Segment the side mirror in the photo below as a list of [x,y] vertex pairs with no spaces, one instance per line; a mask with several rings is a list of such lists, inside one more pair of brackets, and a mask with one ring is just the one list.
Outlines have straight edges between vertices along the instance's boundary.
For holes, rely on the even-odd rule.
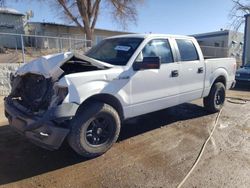
[[135,62],[133,65],[133,69],[136,71],[140,70],[153,69],[160,69],[160,63],[161,65],[160,57],[144,57],[142,62]]

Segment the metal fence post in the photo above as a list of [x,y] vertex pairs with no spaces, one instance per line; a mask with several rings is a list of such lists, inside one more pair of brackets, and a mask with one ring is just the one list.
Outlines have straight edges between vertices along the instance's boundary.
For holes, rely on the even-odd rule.
[[86,38],[86,34],[84,34],[84,42],[85,40],[84,45],[84,52],[86,52],[86,51],[87,47],[86,49],[87,43]]
[[59,42],[59,38],[57,38],[57,46],[58,52],[60,52],[60,48],[59,45],[60,47]]
[[24,64],[25,62],[25,57],[24,46],[23,35],[21,33],[20,37],[21,35],[21,39],[22,53],[22,58]]
[[47,44],[48,44],[47,48],[50,49],[49,40],[47,37]]
[[72,38],[69,38],[69,44],[70,48],[69,51],[73,51],[72,50],[71,48],[72,48],[71,44],[72,46],[71,42]]
[[61,37],[60,42],[60,52],[62,52],[62,44],[63,46],[62,42],[63,42]]

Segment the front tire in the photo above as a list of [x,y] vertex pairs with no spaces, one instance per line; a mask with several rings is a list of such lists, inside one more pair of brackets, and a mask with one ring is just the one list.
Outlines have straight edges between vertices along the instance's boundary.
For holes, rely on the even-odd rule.
[[91,102],[80,110],[72,120],[71,127],[71,131],[68,138],[69,145],[75,150],[78,154],[88,158],[96,157],[101,155],[107,151],[117,141],[120,131],[121,124],[119,115],[116,110],[112,107],[110,105],[98,102]]
[[215,113],[221,110],[224,104],[226,96],[225,87],[223,83],[219,82],[216,82],[212,87],[210,92],[208,96],[203,99],[203,102],[205,107],[207,111],[211,113]]

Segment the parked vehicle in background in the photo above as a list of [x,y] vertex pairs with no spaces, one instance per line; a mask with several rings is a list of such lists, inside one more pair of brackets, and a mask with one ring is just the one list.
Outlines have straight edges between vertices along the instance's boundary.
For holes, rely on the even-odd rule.
[[197,42],[193,37],[168,35],[144,34],[127,35],[108,38],[102,41],[85,55],[69,53],[56,54],[42,57],[23,66],[13,75],[11,80],[12,90],[11,94],[5,98],[5,112],[11,126],[37,144],[48,149],[58,149],[67,136],[69,144],[78,154],[87,157],[93,157],[101,155],[109,149],[118,138],[122,121],[127,119],[201,98],[204,98],[204,105],[209,112],[215,113],[221,109],[225,101],[225,91],[233,86],[235,81],[236,60],[232,58],[210,59],[205,59]]
[[244,50],[243,55],[243,65],[238,71],[237,69],[236,76],[236,80],[238,84],[249,84],[250,86],[250,14],[246,15],[245,14],[246,19],[245,30]]
[[241,68],[236,71],[236,77],[235,77],[237,84],[250,84],[250,62],[242,66],[241,67]]

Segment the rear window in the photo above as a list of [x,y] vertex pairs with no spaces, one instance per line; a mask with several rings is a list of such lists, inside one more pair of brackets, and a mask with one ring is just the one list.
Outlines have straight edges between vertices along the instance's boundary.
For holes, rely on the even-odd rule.
[[179,50],[181,58],[181,61],[192,61],[199,60],[199,57],[196,49],[192,41],[191,40],[177,39],[176,40]]

